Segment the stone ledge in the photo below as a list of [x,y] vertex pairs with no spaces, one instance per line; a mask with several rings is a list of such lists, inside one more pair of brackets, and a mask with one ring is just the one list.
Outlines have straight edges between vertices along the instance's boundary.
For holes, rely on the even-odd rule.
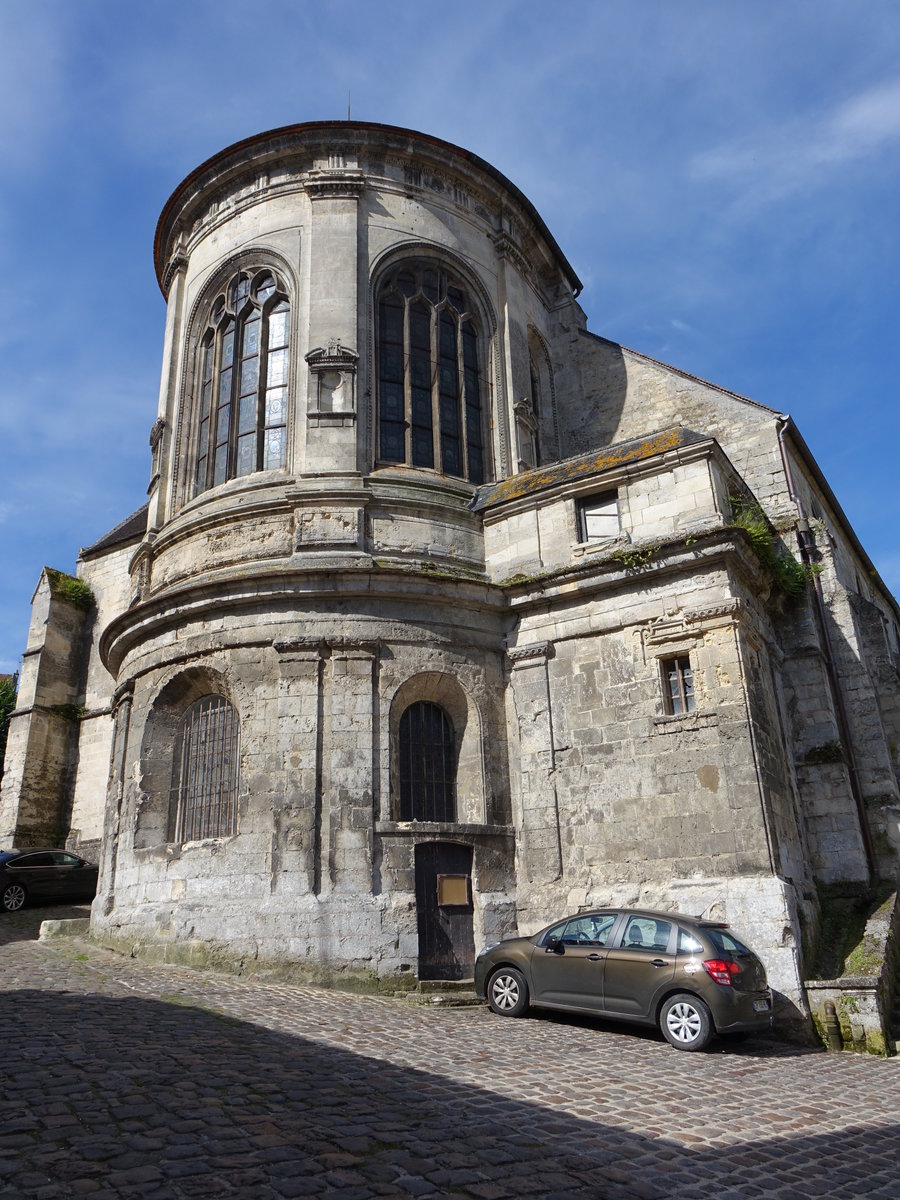
[[512,838],[514,834],[513,827],[508,825],[495,825],[471,823],[439,822],[426,822],[420,821],[410,822],[376,821],[375,826],[375,834],[382,836],[410,837],[439,835],[444,836],[482,836]]
[[685,715],[678,715],[656,716],[651,718],[651,734],[667,734],[690,731],[717,726],[719,722],[718,713],[694,713]]
[[90,917],[81,918],[46,920],[41,923],[39,935],[39,941],[49,941],[57,938],[78,937],[88,937],[90,928]]

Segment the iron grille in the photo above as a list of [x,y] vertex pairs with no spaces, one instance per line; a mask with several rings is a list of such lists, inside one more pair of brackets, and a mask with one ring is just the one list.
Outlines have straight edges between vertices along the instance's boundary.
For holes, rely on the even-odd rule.
[[189,708],[182,719],[175,759],[177,772],[174,789],[175,813],[174,841],[184,841],[236,834],[237,799],[239,768],[239,725],[236,711],[222,695],[212,695],[200,699]]

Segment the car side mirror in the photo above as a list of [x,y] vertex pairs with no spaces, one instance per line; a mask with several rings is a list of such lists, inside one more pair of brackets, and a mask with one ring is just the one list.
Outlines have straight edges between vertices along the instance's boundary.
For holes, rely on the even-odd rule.
[[546,952],[558,953],[562,953],[563,949],[562,939],[557,936],[549,936],[545,942],[545,948]]

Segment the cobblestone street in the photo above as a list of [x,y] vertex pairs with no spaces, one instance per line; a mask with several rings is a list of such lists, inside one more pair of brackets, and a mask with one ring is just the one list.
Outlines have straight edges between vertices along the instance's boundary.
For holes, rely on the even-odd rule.
[[38,909],[0,917],[0,1031],[3,1041],[3,1098],[0,1107],[0,1200],[143,1197],[152,1200],[333,1196],[338,1198],[460,1196],[494,1200],[519,1196],[584,1198],[897,1197],[900,1191],[900,1063],[806,1051],[760,1036],[694,1056],[673,1050],[657,1035],[602,1023],[540,1016],[518,1021],[496,1018],[483,1008],[421,1008],[401,999],[373,998],[145,965],[70,939],[36,941],[42,919],[87,914],[86,910]]

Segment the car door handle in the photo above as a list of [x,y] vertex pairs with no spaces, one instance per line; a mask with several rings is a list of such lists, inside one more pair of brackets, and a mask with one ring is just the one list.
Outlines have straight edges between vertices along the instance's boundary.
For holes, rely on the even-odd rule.
[[655,959],[651,961],[651,965],[657,968],[669,965],[668,964],[667,961],[662,959]]
[[593,953],[587,956],[588,961],[594,962],[603,961],[603,956]]

